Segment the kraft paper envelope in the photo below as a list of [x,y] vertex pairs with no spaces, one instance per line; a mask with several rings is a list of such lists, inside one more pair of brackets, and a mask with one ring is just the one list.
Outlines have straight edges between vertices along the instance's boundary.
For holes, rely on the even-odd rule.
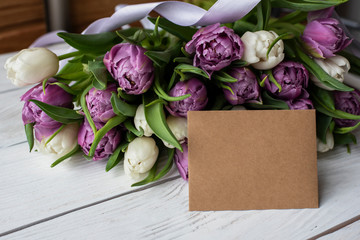
[[198,111],[188,112],[189,175],[189,210],[194,211],[221,210],[280,209],[318,208],[318,188],[315,110],[252,110],[250,111]]

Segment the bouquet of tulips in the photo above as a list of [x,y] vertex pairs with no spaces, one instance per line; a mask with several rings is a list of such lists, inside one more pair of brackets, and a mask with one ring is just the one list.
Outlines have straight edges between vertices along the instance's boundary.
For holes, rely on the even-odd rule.
[[[16,86],[22,86],[39,83],[20,98],[24,103],[22,117],[30,150],[35,146],[38,151],[50,153],[58,157],[52,167],[80,151],[89,160],[107,160],[106,172],[122,162],[125,173],[131,177],[140,180],[135,186],[158,180],[172,168],[174,161],[183,179],[188,179],[187,112],[203,110],[301,109],[316,109],[317,123],[318,151],[325,152],[337,145],[348,145],[357,140],[351,132],[360,125],[360,92],[345,84],[349,70],[360,74],[360,60],[345,49],[353,42],[344,32],[338,20],[332,17],[335,5],[345,1],[327,0],[309,0],[305,1],[285,0],[263,0],[243,18],[231,23],[222,24],[218,23],[207,26],[180,26],[164,18],[148,18],[154,25],[153,29],[132,28],[87,35],[62,32],[58,34],[74,50],[59,57],[45,48],[32,48],[23,50],[7,60],[5,67],[9,77]],[[291,9],[279,17],[271,17],[272,7]],[[168,155],[162,168],[158,170],[159,153],[167,149]],[[59,60],[69,61],[59,70]]]

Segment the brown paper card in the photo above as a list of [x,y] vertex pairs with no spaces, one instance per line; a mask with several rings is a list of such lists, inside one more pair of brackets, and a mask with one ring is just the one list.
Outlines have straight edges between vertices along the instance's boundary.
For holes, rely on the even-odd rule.
[[188,112],[189,176],[189,210],[194,211],[220,210],[281,209],[318,208],[318,188],[317,165],[316,138],[315,110],[252,110],[250,111],[198,111]]

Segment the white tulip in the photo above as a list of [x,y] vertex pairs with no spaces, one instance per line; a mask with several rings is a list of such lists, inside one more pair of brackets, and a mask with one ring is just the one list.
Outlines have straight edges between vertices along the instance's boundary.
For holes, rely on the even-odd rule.
[[[175,137],[179,142],[181,145],[185,140],[186,137],[187,139],[187,119],[185,118],[179,117],[175,117],[171,115],[169,115],[169,117],[167,119],[167,123],[170,129],[174,135]],[[163,140],[164,145],[169,148],[174,148],[174,146],[167,142]]]
[[42,139],[42,141],[41,142],[35,141],[37,150],[42,153],[48,154],[51,155],[56,158],[59,158],[63,156],[68,153],[76,147],[78,143],[77,139],[78,135],[79,124],[75,123],[76,124],[69,124],[64,127],[57,135],[46,144],[46,143],[50,137]]
[[267,58],[267,52],[269,48],[272,43],[278,36],[275,32],[271,31],[266,31],[262,30],[255,32],[245,32],[241,39],[244,45],[244,54],[242,59],[252,66],[257,69],[264,70],[271,69],[280,63],[284,58],[284,44],[282,40],[277,41],[277,42],[272,48]]
[[235,106],[230,110],[234,111],[243,110],[247,110],[244,106],[240,105],[237,105]]
[[19,86],[23,86],[35,84],[40,82],[55,75],[59,68],[59,61],[57,55],[45,48],[31,48],[22,50],[18,53],[12,57],[8,58],[4,66],[7,71],[7,78],[11,80],[14,85]]
[[[340,82],[344,82],[344,77],[347,72],[348,74],[348,72],[350,68],[350,64],[348,60],[342,56],[336,55],[336,56],[325,59],[314,59],[315,62],[327,73],[332,77],[339,81]],[[314,82],[313,83],[319,87],[329,91],[333,91],[334,89],[330,87],[326,86],[318,79],[314,75],[310,75],[310,79]]]
[[143,176],[143,174],[148,172],[152,168],[156,161],[159,153],[159,150],[156,144],[154,139],[149,137],[137,137],[129,144],[125,152],[124,157],[124,170],[127,175],[134,179],[137,179]]
[[144,105],[142,104],[140,104],[137,109],[136,112],[134,119],[134,124],[137,130],[140,131],[140,128],[142,128],[144,132],[144,136],[150,137],[154,132],[153,131],[148,124],[145,117],[144,109]]
[[317,139],[317,151],[320,152],[326,152],[332,149],[333,149],[334,145],[334,141],[333,134],[329,131],[327,131],[326,136],[326,143],[324,143],[319,139]]

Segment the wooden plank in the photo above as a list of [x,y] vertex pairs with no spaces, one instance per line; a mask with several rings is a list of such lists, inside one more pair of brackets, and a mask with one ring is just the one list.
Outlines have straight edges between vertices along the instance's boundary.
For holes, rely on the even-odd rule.
[[360,237],[360,221],[357,221],[339,230],[332,233],[319,238],[319,240],[337,240],[341,239],[348,240],[358,240]]
[[115,238],[128,239],[172,239],[176,238],[185,239],[307,239],[360,214],[360,164],[359,157],[360,151],[359,147],[354,147],[351,155],[347,154],[345,148],[337,148],[332,152],[319,155],[319,162],[318,166],[320,190],[320,209],[282,210],[244,211],[194,212],[188,212],[188,184],[181,179],[174,180],[158,186],[111,200],[98,205],[77,211],[28,228],[9,235],[12,239],[27,239],[34,236],[46,239],[55,236],[62,239],[71,238],[81,238],[85,233],[88,239],[111,239]]
[[[70,4],[71,32],[80,32],[84,30],[89,24],[96,20],[100,18],[109,17],[113,14],[115,10],[115,6],[119,4],[138,4],[142,3],[155,2],[151,0],[131,0],[133,1],[127,0],[105,0],[101,1],[101,7],[99,7],[99,2],[95,1],[78,0],[76,1],[71,1]],[[140,26],[138,23],[133,26]]]
[[0,20],[1,18],[0,27],[0,53],[12,51],[21,49],[27,47],[38,37],[45,33],[46,31],[45,15],[44,2],[41,0],[18,0],[14,1],[8,0],[2,0],[0,4]]
[[[90,204],[90,205],[100,201],[137,190],[147,188],[152,185],[136,188],[130,187],[133,181],[128,178],[124,173],[122,163],[107,173],[105,171],[106,161],[87,161],[80,155],[74,157],[62,163],[54,168],[49,168],[53,161],[50,157],[39,153],[28,153],[28,148],[26,143],[24,143],[0,149],[1,162],[0,175],[1,184],[0,189],[2,196],[0,199],[0,234],[7,231],[68,211]],[[169,177],[179,176],[175,168],[165,178]]]

